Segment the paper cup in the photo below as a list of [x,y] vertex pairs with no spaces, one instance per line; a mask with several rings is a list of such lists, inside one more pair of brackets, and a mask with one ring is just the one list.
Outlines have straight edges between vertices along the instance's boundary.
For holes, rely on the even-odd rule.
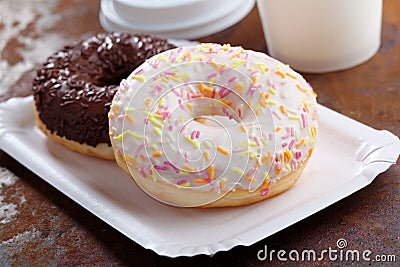
[[382,0],[300,0],[296,1],[290,0],[257,0],[258,7],[268,49],[269,54],[297,70],[302,72],[317,73],[341,70],[355,66],[368,60],[376,53],[380,46],[382,13]]

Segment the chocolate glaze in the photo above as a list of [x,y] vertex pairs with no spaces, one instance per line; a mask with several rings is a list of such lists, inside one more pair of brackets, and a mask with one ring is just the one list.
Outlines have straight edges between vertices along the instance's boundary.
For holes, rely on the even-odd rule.
[[92,146],[102,143],[106,143],[110,146],[108,123],[108,114],[113,97],[121,80],[126,77],[147,59],[161,52],[175,47],[166,40],[147,35],[132,35],[124,33],[105,34],[101,33],[85,40],[68,45],[48,58],[36,75],[33,84],[34,100],[41,120],[51,132],[68,139]]

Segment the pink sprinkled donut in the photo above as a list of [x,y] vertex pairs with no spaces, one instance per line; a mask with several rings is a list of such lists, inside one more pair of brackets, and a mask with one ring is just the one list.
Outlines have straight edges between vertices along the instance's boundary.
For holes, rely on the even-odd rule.
[[316,96],[309,84],[288,66],[264,54],[228,45],[202,44],[197,46],[177,48],[154,56],[136,69],[127,79],[122,81],[112,103],[109,114],[110,137],[118,165],[128,173],[145,192],[163,202],[171,205],[189,207],[213,207],[246,205],[266,199],[287,190],[297,181],[313,151],[317,133],[317,107]]

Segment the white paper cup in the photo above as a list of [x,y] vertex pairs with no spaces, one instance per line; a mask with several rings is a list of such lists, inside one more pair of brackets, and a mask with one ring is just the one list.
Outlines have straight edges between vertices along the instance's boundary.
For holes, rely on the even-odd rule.
[[297,70],[302,72],[317,73],[347,69],[367,61],[376,53],[380,46],[382,13],[382,0],[261,0],[257,0],[258,8],[268,48],[269,54]]

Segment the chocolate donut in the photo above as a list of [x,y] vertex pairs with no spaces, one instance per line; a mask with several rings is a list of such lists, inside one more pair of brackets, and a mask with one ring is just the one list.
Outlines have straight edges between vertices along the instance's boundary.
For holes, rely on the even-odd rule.
[[114,158],[109,137],[108,122],[107,114],[110,108],[111,102],[121,80],[129,75],[135,68],[143,63],[152,56],[175,47],[166,40],[147,35],[133,35],[125,33],[114,33],[108,34],[100,33],[85,40],[68,45],[48,58],[38,71],[33,83],[36,120],[39,127],[44,133],[56,141],[72,149],[82,153],[110,159]]

